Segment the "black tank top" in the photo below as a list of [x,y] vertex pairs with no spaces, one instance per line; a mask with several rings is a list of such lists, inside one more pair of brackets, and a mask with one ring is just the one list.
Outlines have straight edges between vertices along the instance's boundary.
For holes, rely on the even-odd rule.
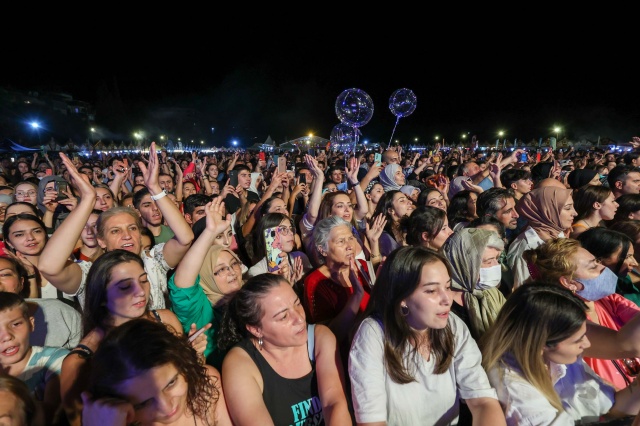
[[[314,345],[314,325],[309,324],[308,329],[308,351],[312,369],[308,374],[300,378],[294,379],[283,378],[275,372],[249,338],[240,341],[237,345],[246,351],[255,363],[259,370],[263,379],[263,400],[275,426],[316,426],[325,425],[322,410],[322,406],[319,398],[315,366]],[[259,423],[258,418],[255,423]]]

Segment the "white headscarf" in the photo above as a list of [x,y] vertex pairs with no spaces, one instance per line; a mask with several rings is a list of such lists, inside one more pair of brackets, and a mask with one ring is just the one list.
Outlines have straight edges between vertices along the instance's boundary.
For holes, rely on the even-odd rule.
[[398,170],[402,170],[398,164],[393,163],[386,166],[380,174],[379,180],[385,192],[393,190],[400,190],[401,186],[395,180],[395,174]]

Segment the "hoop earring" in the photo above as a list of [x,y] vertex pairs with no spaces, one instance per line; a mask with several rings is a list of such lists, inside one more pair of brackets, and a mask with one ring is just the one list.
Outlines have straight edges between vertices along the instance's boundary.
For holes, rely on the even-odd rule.
[[260,338],[259,336],[258,341],[259,350],[262,350],[263,348],[263,340],[261,336]]
[[404,305],[401,305],[401,315],[404,317],[408,316],[408,315],[410,312],[408,306]]

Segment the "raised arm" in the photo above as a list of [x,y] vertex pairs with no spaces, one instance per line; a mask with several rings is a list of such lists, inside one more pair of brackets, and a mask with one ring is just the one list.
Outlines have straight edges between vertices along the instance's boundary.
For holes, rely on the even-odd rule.
[[287,172],[281,173],[274,172],[270,183],[267,189],[264,193],[260,200],[253,209],[253,213],[248,217],[246,222],[242,227],[242,232],[245,237],[250,234],[257,221],[261,206],[274,194],[276,189],[281,186],[282,182],[286,179],[288,179]]
[[201,268],[209,248],[215,244],[215,236],[223,232],[231,226],[231,215],[227,213],[226,218],[223,215],[225,211],[223,199],[216,197],[213,201],[207,204],[205,208],[206,220],[206,226],[204,230],[191,246],[183,260],[179,264],[176,270],[174,280],[176,286],[181,288],[193,286]]
[[365,195],[358,181],[357,176],[360,165],[359,160],[355,158],[351,158],[349,162],[349,166],[345,168],[345,172],[347,179],[353,188],[356,197],[357,209],[355,212],[355,217],[357,220],[361,220],[365,218],[368,212],[368,203]]
[[[165,260],[170,267],[175,267],[181,261],[188,250],[193,240],[194,236],[192,229],[176,206],[167,196],[155,200],[158,207],[166,221],[167,224],[175,234],[173,238],[166,243],[164,247],[164,256]],[[144,177],[144,181],[151,195],[155,196],[159,194],[163,191],[158,181],[159,169],[158,158],[155,146],[155,142],[152,142],[150,149],[148,166],[140,163],[140,167]]]
[[318,166],[317,160],[306,153],[305,160],[309,169],[314,176],[314,181],[313,179],[311,194],[308,205],[306,215],[306,221],[313,226],[318,217],[320,204],[322,199],[322,189],[325,177],[324,173]]
[[45,246],[39,260],[38,267],[42,275],[46,279],[59,290],[69,294],[75,294],[78,290],[82,277],[82,271],[78,265],[69,259],[95,204],[96,193],[95,189],[89,182],[88,177],[79,173],[66,154],[60,153],[61,160],[69,172],[70,183],[78,190],[80,197],[80,202],[70,213],[53,234]]

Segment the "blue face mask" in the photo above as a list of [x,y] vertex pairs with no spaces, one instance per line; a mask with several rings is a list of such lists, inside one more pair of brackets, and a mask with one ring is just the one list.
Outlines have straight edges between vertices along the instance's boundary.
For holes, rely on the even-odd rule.
[[584,299],[590,301],[595,301],[615,293],[618,278],[616,274],[606,267],[598,277],[591,279],[581,279],[575,278],[576,281],[584,285],[584,289],[575,292]]

